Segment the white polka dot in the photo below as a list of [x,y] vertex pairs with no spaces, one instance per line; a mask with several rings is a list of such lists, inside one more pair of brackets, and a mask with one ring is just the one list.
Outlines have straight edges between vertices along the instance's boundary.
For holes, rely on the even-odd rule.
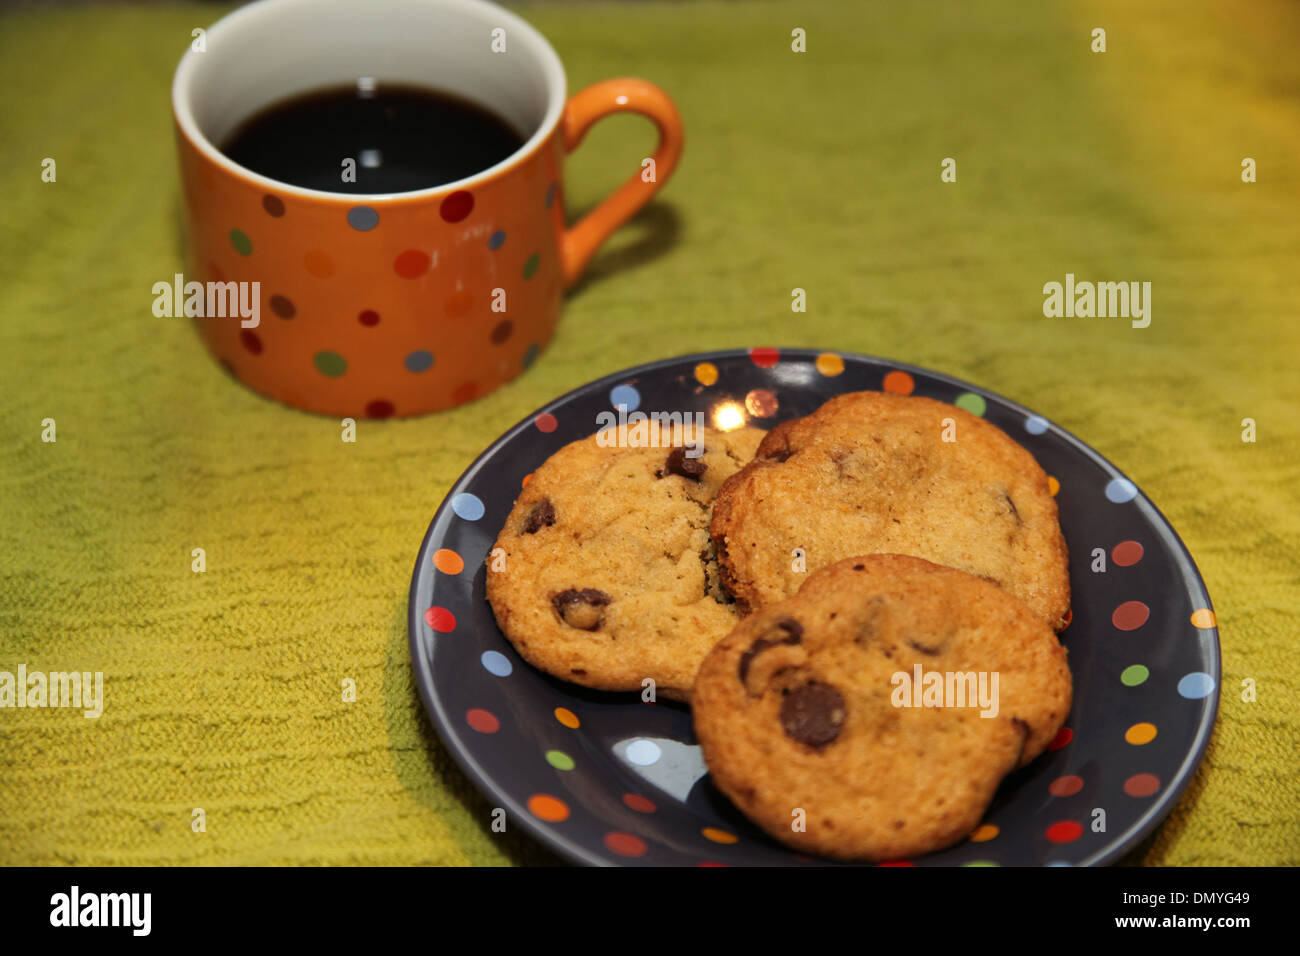
[[662,752],[659,746],[650,740],[642,739],[636,739],[629,743],[626,750],[626,756],[629,761],[638,766],[649,766],[654,764],[660,759]]

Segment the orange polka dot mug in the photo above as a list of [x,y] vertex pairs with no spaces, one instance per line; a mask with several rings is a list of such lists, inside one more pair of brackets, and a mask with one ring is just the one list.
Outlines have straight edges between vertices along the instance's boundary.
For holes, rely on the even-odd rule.
[[[230,289],[258,289],[258,325],[235,317],[207,316],[195,319],[209,350],[231,373],[255,391],[297,408],[338,416],[379,418],[443,410],[479,397],[526,370],[554,333],[564,290],[575,283],[600,245],[650,199],[675,170],[683,144],[682,120],[666,93],[643,79],[608,79],[567,98],[564,67],[547,40],[519,16],[482,0],[264,0],[234,11],[207,30],[183,56],[174,77],[172,98],[189,231],[191,280]],[[508,158],[467,178],[416,191],[368,195],[303,188],[269,178],[232,162],[218,147],[246,118],[290,97],[319,89],[358,83],[392,83],[436,89],[484,105],[514,127],[525,142]],[[624,110],[642,114],[657,125],[660,139],[652,156],[621,187],[571,227],[564,217],[563,161],[596,120]]]

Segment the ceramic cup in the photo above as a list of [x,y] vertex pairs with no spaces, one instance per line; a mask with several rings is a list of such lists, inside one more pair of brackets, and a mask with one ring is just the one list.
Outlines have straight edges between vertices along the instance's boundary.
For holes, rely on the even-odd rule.
[[[432,412],[470,401],[518,375],[532,363],[554,333],[564,290],[575,283],[600,244],[662,188],[679,160],[683,137],[680,115],[664,92],[642,79],[606,79],[568,98],[563,65],[545,37],[514,13],[481,0],[263,0],[229,14],[206,31],[182,57],[173,81],[172,98],[189,232],[191,281],[257,288],[258,322],[209,314],[196,319],[209,350],[233,375],[258,392],[295,407],[332,415],[375,418]],[[297,187],[254,173],[223,155],[218,146],[244,120],[268,105],[307,91],[373,80],[431,87],[482,103],[514,126],[526,142],[502,162],[467,178],[420,191],[377,195],[344,194]],[[595,120],[629,110],[652,119],[660,132],[656,151],[613,194],[574,224],[565,222],[563,162]]]

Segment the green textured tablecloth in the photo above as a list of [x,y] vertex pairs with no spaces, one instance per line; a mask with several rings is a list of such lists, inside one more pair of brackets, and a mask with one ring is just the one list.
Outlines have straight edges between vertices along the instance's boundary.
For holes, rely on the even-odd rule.
[[[557,338],[526,376],[482,400],[442,416],[363,424],[356,445],[340,444],[337,422],[285,409],[237,386],[210,360],[186,322],[153,318],[151,284],[183,270],[168,82],[192,31],[224,11],[210,6],[95,7],[0,15],[0,215],[0,669],[103,670],[106,702],[99,721],[65,711],[0,710],[0,863],[505,863],[554,859],[519,833],[491,834],[488,807],[431,734],[412,684],[404,626],[408,576],[425,526],[450,483],[484,446],[523,414],[583,381],[650,359],[712,348],[778,344],[879,354],[969,379],[1030,406],[1086,440],[1135,479],[1172,521],[1199,564],[1217,608],[1225,654],[1220,719],[1203,766],[1171,817],[1129,860],[1162,864],[1300,863],[1297,562],[1300,174],[1300,8],[1292,3],[952,3],[544,4],[519,8],[561,52],[573,90],[608,75],[645,75],[677,100],[688,128],[684,164],[658,201],[607,247],[568,302]],[[570,211],[589,207],[634,168],[653,142],[648,124],[623,116],[599,125],[568,166]],[[1042,285],[1065,277],[1152,281],[1152,324],[1043,317]],[[942,158],[957,159],[957,183],[940,183]],[[807,314],[790,312],[792,288],[806,289]],[[1257,160],[1258,183],[1241,182],[1242,158]],[[1092,28],[1107,30],[1107,52],[1090,52]],[[790,52],[793,28],[807,30],[807,53]],[[57,183],[41,182],[43,158],[57,159]],[[194,547],[207,550],[207,573],[190,571]],[[40,441],[44,418],[57,420],[57,443]],[[354,705],[339,700],[345,677],[358,682]],[[1242,442],[1242,419],[1255,419],[1259,440]],[[205,808],[206,833],[192,832],[192,808]]]

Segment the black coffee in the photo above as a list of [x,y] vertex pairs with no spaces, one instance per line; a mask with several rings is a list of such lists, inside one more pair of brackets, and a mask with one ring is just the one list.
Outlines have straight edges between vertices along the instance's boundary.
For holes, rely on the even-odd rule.
[[363,81],[358,84],[318,90],[277,102],[244,121],[226,140],[221,150],[235,162],[267,177],[301,187],[341,193],[385,193],[417,190],[442,185],[483,171],[514,153],[523,143],[523,138],[499,116],[472,101],[428,88]]

